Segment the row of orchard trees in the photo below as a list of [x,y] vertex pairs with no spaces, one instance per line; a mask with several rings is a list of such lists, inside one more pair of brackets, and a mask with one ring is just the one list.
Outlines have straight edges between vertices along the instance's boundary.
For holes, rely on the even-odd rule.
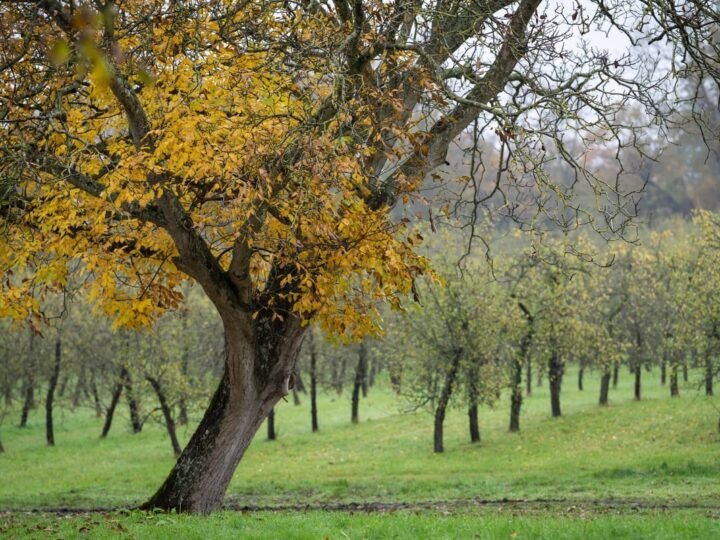
[[679,377],[692,373],[707,395],[713,395],[713,381],[720,371],[720,217],[703,211],[695,215],[692,224],[674,223],[661,232],[648,233],[635,243],[616,243],[597,247],[584,238],[535,236],[527,243],[505,239],[502,251],[492,256],[492,269],[487,262],[446,268],[438,280],[418,286],[419,301],[402,316],[388,316],[385,340],[377,345],[397,389],[414,408],[430,410],[434,415],[434,451],[443,452],[443,422],[449,405],[467,407],[471,441],[479,441],[478,405],[495,403],[504,393],[510,401],[509,430],[519,431],[523,394],[531,394],[533,379],[548,380],[551,416],[561,416],[561,389],[567,366],[576,365],[580,390],[587,370],[592,370],[600,379],[599,405],[608,405],[609,389],[624,366],[634,375],[634,399],[641,400],[643,373],[656,369],[674,397],[680,394]]
[[[696,214],[691,225],[680,221],[634,242],[594,245],[584,237],[516,236],[502,238],[492,257],[460,266],[436,264],[437,272],[430,280],[416,283],[414,297],[403,311],[385,313],[383,338],[344,345],[328,341],[316,328],[307,334],[296,370],[295,404],[301,403],[297,392],[307,393],[311,411],[309,424],[314,432],[320,428],[317,400],[319,391],[349,392],[351,422],[360,420],[360,402],[382,371],[411,408],[430,410],[434,417],[434,451],[443,452],[443,425],[449,407],[466,407],[471,441],[480,441],[479,407],[507,398],[510,402],[509,431],[519,431],[523,397],[531,393],[534,381],[548,381],[552,416],[561,416],[561,390],[567,366],[575,365],[580,389],[589,370],[600,379],[599,405],[606,405],[620,370],[627,367],[634,376],[634,398],[641,399],[643,374],[656,369],[674,397],[680,394],[679,378],[691,373],[711,396],[720,366],[720,217],[706,212]],[[221,326],[206,301],[190,290],[185,308],[163,317],[151,332],[113,331],[103,318],[95,317],[85,302],[58,303],[56,319],[40,333],[27,330],[20,333],[5,324],[0,329],[0,384],[5,412],[12,410],[24,427],[33,408],[44,405],[49,445],[53,443],[52,416],[53,406],[88,406],[105,419],[101,437],[108,434],[117,407],[127,407],[132,431],[137,432],[150,417],[164,424],[176,455],[181,451],[174,426],[188,423],[188,412],[205,403],[219,375],[223,345]],[[458,260],[447,248],[455,242],[439,234],[444,259]],[[275,438],[274,414],[269,415],[268,437]]]

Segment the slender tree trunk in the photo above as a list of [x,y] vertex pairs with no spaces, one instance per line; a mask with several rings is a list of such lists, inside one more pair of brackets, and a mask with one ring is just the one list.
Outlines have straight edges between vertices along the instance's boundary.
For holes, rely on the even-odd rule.
[[688,368],[687,361],[684,361],[682,367],[683,377],[683,381],[687,383],[689,379]]
[[563,372],[563,365],[556,353],[553,353],[549,362],[548,376],[551,400],[551,410],[553,418],[561,416],[560,395]]
[[293,372],[304,329],[295,316],[286,315],[283,321],[271,320],[269,314],[262,314],[251,323],[239,318],[236,313],[222,313],[225,324],[226,353],[225,370],[218,387],[200,423],[165,482],[142,507],[198,513],[207,513],[220,507],[226,490],[238,464],[257,431],[279,399],[289,394],[293,381]]
[[603,371],[601,378],[600,391],[599,401],[599,405],[606,406],[608,403],[609,390],[611,378],[611,369],[607,366]]
[[114,387],[109,407],[107,408],[105,420],[100,438],[106,438],[111,428],[115,410],[119,401],[123,389],[122,376],[119,376],[117,381]]
[[469,431],[471,443],[475,443],[480,442],[480,433],[478,417],[478,392],[477,385],[478,371],[476,366],[472,366],[468,371],[468,411]]
[[12,407],[13,397],[13,384],[7,383],[3,390],[4,403],[7,408]]
[[3,446],[1,438],[0,441],[0,454],[4,453],[5,451],[4,447]]
[[316,432],[319,431],[317,405],[317,355],[313,335],[311,331],[308,339],[310,350],[310,387],[311,409],[311,422],[312,432]]
[[706,355],[705,362],[705,391],[707,396],[713,396],[713,368],[712,361],[710,355]]
[[97,386],[96,376],[93,371],[91,374],[91,381],[90,385],[95,409],[96,418],[100,418],[102,415],[102,407]]
[[444,450],[444,436],[443,432],[447,406],[451,397],[459,366],[461,354],[456,354],[453,358],[451,365],[446,374],[445,381],[436,408],[434,418],[434,423],[433,444],[435,453],[442,453]]
[[365,342],[362,342],[359,347],[358,359],[352,396],[351,409],[351,423],[359,423],[359,405],[360,393],[366,377],[367,355],[367,350]]
[[[188,425],[187,397],[186,392],[182,391],[179,398],[177,424],[183,426]],[[189,347],[187,339],[183,339],[183,349],[181,365],[181,372],[185,381],[188,381],[189,377]],[[184,337],[188,335],[188,312],[183,310],[182,315],[181,325]]]
[[267,440],[276,440],[277,436],[275,428],[275,417],[274,408],[270,410],[270,411],[267,417]]
[[584,390],[583,386],[584,366],[581,365],[578,372],[578,388],[579,392]]
[[48,446],[55,446],[54,436],[53,415],[53,403],[55,390],[57,385],[59,376],[61,359],[61,340],[57,338],[55,345],[55,360],[48,388],[46,399],[46,441]]
[[373,355],[369,364],[370,364],[368,378],[368,384],[371,388],[375,383],[375,379],[377,372],[377,368],[378,362],[377,355]]
[[81,399],[83,393],[87,393],[86,384],[86,367],[82,365],[79,376],[74,389],[72,403],[73,409],[79,406]]
[[168,433],[173,451],[176,457],[180,456],[182,450],[177,438],[175,422],[172,416],[171,410],[166,397],[159,380],[150,376],[146,376],[146,380],[150,383],[156,395],[164,418],[166,429]]
[[667,381],[667,363],[664,359],[661,363],[661,385],[665,385]]
[[304,383],[301,371],[298,364],[294,372],[295,380],[295,385],[294,390],[299,393],[307,394],[307,390]]
[[636,364],[634,367],[634,373],[635,377],[634,386],[634,396],[635,400],[640,401],[641,399],[641,371],[642,371],[640,362],[636,360]]
[[518,432],[520,429],[520,415],[522,404],[522,359],[516,359],[513,363],[511,394],[510,424],[509,429],[510,432]]
[[619,372],[619,364],[618,362],[614,362],[613,366],[612,377],[612,385],[614,389],[616,389],[618,384]]
[[525,363],[526,365],[525,370],[526,368],[526,395],[531,397],[532,393],[532,362],[530,358],[527,358]]
[[676,397],[680,394],[679,390],[678,377],[678,365],[673,363],[670,367],[670,387],[671,397]]
[[293,388],[292,393],[293,399],[293,403],[296,407],[301,405],[301,401],[299,395],[299,393],[296,388]]
[[133,391],[133,382],[129,370],[125,367],[123,367],[121,373],[121,379],[126,391],[126,397],[128,404],[130,415],[132,431],[135,434],[142,432],[142,422],[140,416],[140,411],[138,402]]
[[24,399],[23,406],[21,412],[21,417],[19,427],[23,428],[27,427],[27,424],[30,410],[34,407],[34,381],[31,375],[28,375],[28,378],[25,382],[25,386]]
[[60,385],[58,389],[58,395],[60,398],[64,397],[67,386],[69,379],[70,378],[66,375],[65,375],[60,382]]

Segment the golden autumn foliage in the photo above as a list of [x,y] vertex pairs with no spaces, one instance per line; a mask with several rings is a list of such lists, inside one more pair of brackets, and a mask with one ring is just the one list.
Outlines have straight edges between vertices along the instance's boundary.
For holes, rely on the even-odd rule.
[[[1,29],[5,60],[13,58],[13,65],[0,73],[3,142],[0,148],[2,184],[0,252],[0,314],[19,320],[40,317],[43,293],[67,286],[83,287],[118,327],[145,326],[181,301],[179,285],[187,276],[176,266],[178,251],[156,206],[165,193],[177,200],[185,213],[182,225],[203,240],[222,269],[229,270],[234,248],[241,242],[249,250],[254,309],[273,309],[273,318],[283,319],[289,309],[306,320],[317,317],[328,330],[348,337],[374,331],[375,303],[386,300],[397,306],[400,296],[411,291],[413,277],[425,271],[427,262],[414,251],[418,235],[390,219],[387,210],[368,203],[370,177],[362,165],[376,150],[343,128],[350,113],[340,108],[324,119],[319,111],[346,82],[328,77],[333,59],[312,52],[334,46],[345,36],[298,11],[288,18],[259,3],[231,13],[215,2],[165,11],[152,2],[122,2],[122,14],[111,5],[103,12],[79,8],[70,20],[72,38],[55,22],[42,17],[22,33],[23,15],[3,6]],[[352,126],[369,141],[381,136],[386,126],[373,124],[371,103],[380,97],[380,90],[360,82],[352,106]],[[134,140],[133,124],[112,86],[117,78],[139,97],[147,120],[146,133],[141,141]],[[284,269],[277,290],[267,292],[272,267]],[[415,186],[409,178],[397,192],[410,194]],[[293,39],[295,56],[277,44]],[[397,133],[408,144],[416,144],[412,133]],[[230,39],[232,32],[244,32],[244,40]],[[253,43],[253,29],[264,34]]]

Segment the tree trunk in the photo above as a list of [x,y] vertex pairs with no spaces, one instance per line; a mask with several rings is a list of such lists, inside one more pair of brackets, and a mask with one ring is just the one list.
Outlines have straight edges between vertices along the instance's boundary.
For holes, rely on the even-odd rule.
[[[522,394],[522,362],[520,359],[516,359],[513,363],[513,368],[511,384],[511,398],[510,421],[509,432],[518,432],[520,429],[520,415],[523,397]],[[528,376],[528,381],[531,379]]]
[[133,391],[132,380],[129,370],[125,367],[123,367],[121,373],[121,379],[126,391],[126,397],[128,404],[130,415],[132,430],[134,434],[140,433],[143,427],[140,415],[139,405],[137,400]]
[[311,331],[309,336],[310,358],[310,388],[311,410],[311,422],[312,432],[316,432],[319,430],[317,408],[317,355],[315,347],[314,338]]
[[368,376],[368,386],[370,387],[374,386],[375,382],[375,378],[377,373],[377,368],[378,362],[377,355],[373,355],[369,364],[370,364]]
[[34,407],[34,381],[32,376],[28,375],[28,379],[26,379],[25,384],[24,400],[22,409],[21,413],[21,417],[19,427],[23,428],[27,427],[27,423],[29,415],[30,410]]
[[69,378],[66,374],[60,382],[60,385],[58,389],[58,395],[60,398],[64,397],[68,382],[69,382]]
[[275,417],[274,408],[270,410],[270,411],[267,417],[267,440],[276,440],[277,436],[275,428]]
[[713,367],[711,357],[708,355],[706,355],[705,362],[705,391],[707,396],[713,396]]
[[359,423],[359,403],[360,393],[366,377],[367,355],[367,350],[365,342],[362,342],[359,347],[358,359],[352,396],[351,411],[351,423]]
[[671,396],[675,397],[679,396],[678,371],[678,367],[675,363],[670,366],[670,388]]
[[299,393],[296,388],[293,388],[292,391],[293,399],[293,403],[296,407],[301,405],[301,401],[299,395]]
[[[177,420],[177,424],[183,426],[188,424],[187,398],[185,390],[183,390],[179,398],[179,408]],[[189,348],[187,339],[183,339],[183,350],[181,362],[181,372],[184,380],[189,381]],[[188,336],[188,313],[186,310],[182,312],[181,328],[182,327],[183,336]]]
[[682,367],[683,377],[683,381],[687,383],[689,379],[688,368],[687,361],[684,361]]
[[443,439],[444,441],[443,429],[447,406],[451,397],[454,383],[456,378],[461,356],[460,354],[456,354],[453,359],[451,365],[446,374],[445,381],[439,398],[434,417],[434,426],[433,441],[435,453],[442,453],[444,450]]
[[93,372],[91,376],[91,391],[95,408],[95,412],[96,418],[100,418],[102,415],[102,408],[101,401],[99,395],[95,373]]
[[527,358],[525,364],[526,362],[526,395],[531,397],[532,393],[532,362],[530,358]]
[[600,389],[599,404],[601,406],[606,406],[608,403],[609,390],[611,378],[611,368],[608,366],[603,368],[601,379]]
[[618,362],[614,362],[613,366],[612,377],[612,384],[614,389],[616,389],[618,384],[619,372],[619,364]]
[[583,384],[584,366],[581,365],[578,372],[578,390],[580,391],[584,391]]
[[634,367],[635,382],[634,380],[634,396],[635,400],[640,401],[641,399],[641,366],[638,361]]
[[111,428],[115,410],[121,396],[123,388],[122,377],[119,376],[112,393],[111,401],[106,413],[105,420],[100,438],[106,438]]
[[252,324],[240,321],[235,313],[224,313],[226,348],[225,370],[218,387],[201,421],[171,472],[159,490],[143,505],[144,509],[160,509],[199,513],[205,513],[218,509],[222,503],[225,492],[238,464],[257,431],[278,400],[288,394],[293,384],[293,372],[304,329],[294,315],[286,315],[283,321],[271,320],[269,315],[261,314]]
[[297,365],[294,373],[295,381],[295,385],[294,389],[296,392],[306,394],[307,390],[303,381],[301,371]]
[[661,385],[665,385],[667,381],[667,364],[665,360],[664,359],[661,363]]
[[150,376],[146,375],[146,379],[152,387],[156,395],[164,418],[166,429],[168,433],[173,451],[176,457],[180,456],[182,450],[178,441],[176,433],[176,426],[169,406],[165,395],[159,380]]
[[1,454],[5,452],[2,442],[1,438],[0,440],[0,454]]
[[469,431],[471,443],[475,443],[480,442],[480,432],[478,418],[478,395],[477,382],[478,372],[477,368],[474,366],[468,370],[468,409]]
[[549,362],[548,376],[551,399],[551,411],[553,417],[561,417],[560,396],[563,372],[563,365],[556,353],[553,353]]
[[46,400],[46,441],[48,446],[55,446],[54,436],[53,415],[53,403],[55,390],[57,385],[59,376],[61,359],[61,340],[57,338],[55,346],[55,360],[52,373],[49,382]]
[[79,376],[74,389],[72,403],[73,408],[78,407],[80,403],[82,394],[87,393],[86,384],[86,368],[82,365]]

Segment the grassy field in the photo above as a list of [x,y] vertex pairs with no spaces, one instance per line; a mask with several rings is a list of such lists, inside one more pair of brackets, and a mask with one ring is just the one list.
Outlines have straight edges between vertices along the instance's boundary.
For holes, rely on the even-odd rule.
[[[228,492],[228,502],[241,506],[286,507],[278,512],[224,513],[205,519],[182,516],[159,516],[137,513],[77,515],[59,518],[45,514],[7,513],[0,515],[0,536],[48,535],[66,537],[88,530],[101,537],[123,531],[136,537],[201,536],[332,538],[355,537],[489,537],[606,538],[610,536],[636,538],[720,538],[720,437],[717,432],[720,400],[701,395],[693,384],[686,385],[680,398],[670,399],[668,388],[660,386],[655,373],[645,374],[643,402],[633,402],[630,376],[624,372],[607,408],[597,407],[598,375],[588,374],[584,392],[577,391],[573,372],[567,375],[562,396],[564,418],[550,419],[547,388],[537,388],[526,401],[519,434],[507,433],[508,413],[506,399],[494,409],[481,410],[482,443],[470,445],[463,410],[453,410],[447,421],[445,454],[431,453],[431,418],[427,413],[399,414],[403,404],[387,389],[375,387],[361,404],[361,424],[349,424],[349,396],[323,395],[319,404],[321,432],[310,433],[308,399],[298,406],[283,402],[276,411],[279,440],[266,441],[262,430],[240,466]],[[0,509],[129,507],[142,501],[157,487],[174,462],[167,439],[160,425],[148,425],[141,434],[131,435],[121,415],[107,440],[98,439],[101,423],[89,410],[58,411],[55,449],[44,446],[44,421],[38,409],[25,430],[6,424],[1,429],[6,453],[0,456]],[[370,501],[413,503],[412,509],[373,512],[325,512],[322,505]],[[546,500],[542,503],[479,505],[479,500]],[[312,509],[299,513],[285,508],[306,505]]]

